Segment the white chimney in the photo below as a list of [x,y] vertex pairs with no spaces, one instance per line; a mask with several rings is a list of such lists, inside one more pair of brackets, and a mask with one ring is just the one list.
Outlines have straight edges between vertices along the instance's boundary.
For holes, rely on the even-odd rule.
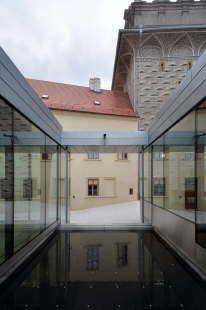
[[94,92],[100,92],[100,85],[101,83],[100,78],[94,78]]
[[94,91],[94,79],[92,78],[90,78],[89,83],[89,89],[92,91]]

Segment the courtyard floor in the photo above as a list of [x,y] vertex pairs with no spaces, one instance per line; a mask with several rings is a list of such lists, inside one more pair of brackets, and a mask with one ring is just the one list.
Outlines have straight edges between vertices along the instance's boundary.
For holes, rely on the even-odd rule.
[[70,213],[70,224],[99,224],[103,225],[112,224],[133,224],[140,223],[140,201],[132,201],[132,202],[110,205],[99,207],[82,210],[72,211]]

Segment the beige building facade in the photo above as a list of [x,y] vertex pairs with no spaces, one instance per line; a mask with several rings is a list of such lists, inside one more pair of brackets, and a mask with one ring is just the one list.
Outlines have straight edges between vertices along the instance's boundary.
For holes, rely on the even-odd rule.
[[[64,132],[76,132],[81,131],[85,132],[110,131],[118,132],[123,131],[138,131],[138,119],[134,113],[127,94],[99,89],[99,92],[95,92],[89,88],[34,80],[29,80],[32,86],[40,96],[47,94],[49,98],[44,100],[45,103],[62,126]],[[132,154],[124,153],[119,154],[115,153],[99,154],[92,151],[89,153],[72,153],[69,157],[69,168],[70,172],[69,181],[70,210],[78,210],[121,203],[133,201],[137,200],[138,178],[137,166],[138,160],[138,154]],[[65,193],[61,192],[61,197],[63,201]],[[62,99],[56,99],[59,93]],[[62,179],[62,186],[65,181]],[[96,100],[99,104],[95,105]]]

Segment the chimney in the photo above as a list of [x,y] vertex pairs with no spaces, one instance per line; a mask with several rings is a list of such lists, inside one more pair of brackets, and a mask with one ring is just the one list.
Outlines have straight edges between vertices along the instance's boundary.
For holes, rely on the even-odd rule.
[[94,91],[94,79],[92,78],[90,78],[89,83],[89,89],[92,91]]
[[94,92],[100,92],[100,87],[101,81],[100,83],[100,78],[94,78]]

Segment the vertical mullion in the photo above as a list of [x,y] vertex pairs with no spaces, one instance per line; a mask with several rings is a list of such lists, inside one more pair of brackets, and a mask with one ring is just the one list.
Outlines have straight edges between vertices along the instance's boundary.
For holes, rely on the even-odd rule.
[[66,204],[65,208],[66,206],[65,222],[68,223],[70,219],[70,213],[68,207],[69,209],[69,202],[68,204],[69,198],[68,187],[69,183],[68,185],[69,178],[68,169],[68,149],[66,146],[66,202],[65,206]]
[[144,149],[142,145],[142,223],[144,223]]

